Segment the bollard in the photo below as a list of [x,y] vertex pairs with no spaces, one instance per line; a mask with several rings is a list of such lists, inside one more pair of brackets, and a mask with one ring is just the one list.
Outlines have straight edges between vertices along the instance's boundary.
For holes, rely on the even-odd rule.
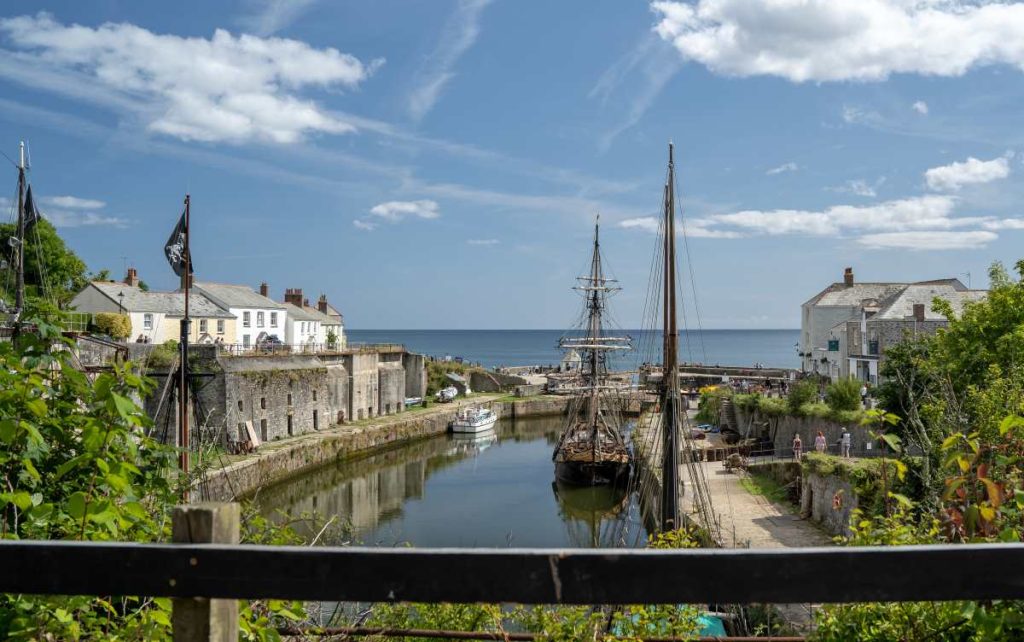
[[[174,642],[236,642],[238,638],[238,601],[230,599],[187,598],[175,598],[173,602],[172,621]],[[220,503],[209,502],[174,507],[172,518],[172,538],[174,543],[203,543],[238,544],[240,540],[240,511],[238,503]]]

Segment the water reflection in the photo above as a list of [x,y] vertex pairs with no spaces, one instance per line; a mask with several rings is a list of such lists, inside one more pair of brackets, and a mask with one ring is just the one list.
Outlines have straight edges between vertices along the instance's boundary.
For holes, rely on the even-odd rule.
[[448,435],[431,438],[362,457],[344,459],[262,491],[257,499],[265,514],[295,516],[309,511],[350,524],[355,541],[371,545],[396,545],[407,542],[417,546],[511,546],[534,547],[581,546],[632,546],[645,540],[635,500],[622,490],[552,488],[553,469],[550,456],[561,428],[561,416],[500,421],[494,431],[473,435]]

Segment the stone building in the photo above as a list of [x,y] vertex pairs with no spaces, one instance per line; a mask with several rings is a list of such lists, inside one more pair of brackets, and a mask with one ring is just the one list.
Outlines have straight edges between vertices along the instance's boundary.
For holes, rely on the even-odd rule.
[[948,301],[958,314],[966,303],[984,298],[986,291],[969,290],[957,279],[944,279],[911,283],[856,283],[852,268],[846,268],[843,282],[834,283],[803,304],[799,350],[801,358],[801,368],[804,372],[821,374],[832,379],[853,376],[870,383],[877,383],[880,363],[884,360],[884,348],[909,336],[932,332],[948,323],[946,319],[932,310],[932,303],[936,297]]

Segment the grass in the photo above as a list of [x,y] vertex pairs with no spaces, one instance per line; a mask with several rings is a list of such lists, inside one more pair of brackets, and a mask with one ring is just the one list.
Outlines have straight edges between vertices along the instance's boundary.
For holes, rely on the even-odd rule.
[[740,479],[740,485],[749,493],[756,496],[761,496],[774,503],[790,505],[788,491],[785,487],[770,477],[758,475],[748,475]]

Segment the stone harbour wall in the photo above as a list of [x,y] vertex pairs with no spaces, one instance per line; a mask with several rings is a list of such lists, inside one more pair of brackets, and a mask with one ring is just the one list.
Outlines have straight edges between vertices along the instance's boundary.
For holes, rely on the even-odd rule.
[[483,405],[491,407],[502,417],[530,417],[564,413],[569,397],[554,397],[502,402],[473,399],[442,405],[435,405],[428,409],[393,417],[383,417],[369,425],[339,426],[327,431],[269,444],[253,455],[209,473],[201,484],[197,496],[204,500],[227,501],[251,495],[259,489],[283,480],[303,471],[331,462],[342,457],[445,433],[458,410],[466,405]]

